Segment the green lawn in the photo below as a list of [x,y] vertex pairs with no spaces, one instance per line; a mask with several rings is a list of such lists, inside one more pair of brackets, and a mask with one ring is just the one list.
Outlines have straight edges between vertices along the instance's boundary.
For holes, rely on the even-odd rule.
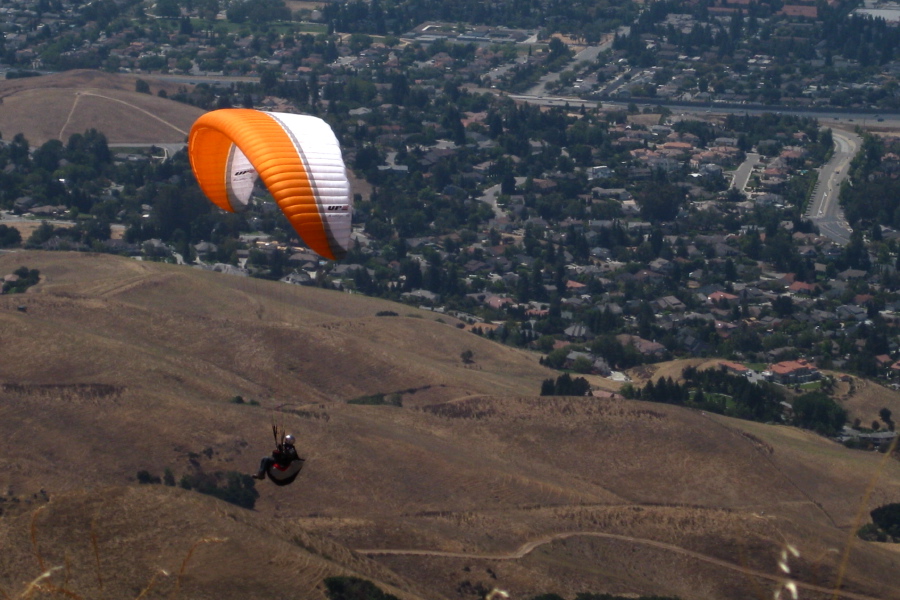
[[811,382],[802,384],[799,386],[802,390],[807,392],[821,389],[823,381],[819,380]]

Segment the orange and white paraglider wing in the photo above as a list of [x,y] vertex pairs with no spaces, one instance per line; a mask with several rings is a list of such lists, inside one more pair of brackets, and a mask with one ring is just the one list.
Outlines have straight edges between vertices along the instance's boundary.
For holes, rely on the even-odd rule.
[[189,135],[188,152],[194,173],[201,188],[210,200],[225,210],[239,212],[247,207],[257,177],[269,191],[302,240],[313,250],[323,257],[336,260],[344,257],[349,246],[352,212],[349,195],[349,184],[338,141],[329,125],[319,118],[305,115],[266,112],[249,109],[221,109],[204,114],[193,125]]

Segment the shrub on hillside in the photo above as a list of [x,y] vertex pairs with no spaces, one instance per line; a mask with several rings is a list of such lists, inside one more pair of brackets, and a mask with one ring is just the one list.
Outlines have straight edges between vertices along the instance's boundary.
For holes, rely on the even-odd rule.
[[900,538],[900,503],[892,503],[877,508],[871,511],[872,522],[888,534],[896,538]]
[[28,269],[23,266],[12,273],[18,278],[14,281],[8,281],[3,284],[2,293],[23,293],[30,287],[37,284],[40,279],[40,272],[36,269]]
[[21,233],[15,228],[0,224],[0,247],[5,247],[19,245],[22,241]]
[[255,490],[255,482],[251,476],[233,471],[223,472],[205,473],[201,472],[183,476],[180,482],[181,487],[216,497],[225,501],[247,509],[254,509],[256,499],[259,497],[259,492]]
[[378,406],[385,405],[400,407],[402,406],[402,395],[398,393],[385,394],[380,393],[348,400],[347,404],[366,405],[374,405]]
[[161,483],[161,479],[157,476],[153,476],[149,471],[145,470],[141,470],[136,473],[136,477],[139,484],[157,484]]
[[[253,509],[259,494],[255,489],[255,481],[251,476],[234,471],[209,473],[199,472],[183,475],[179,482],[180,487],[216,497],[225,501],[247,509]],[[164,484],[168,486],[175,486],[175,475],[170,469],[166,467],[163,478],[153,475],[147,470],[138,471],[136,475],[139,484]]]
[[384,592],[370,581],[355,577],[337,576],[335,577],[329,577],[324,580],[326,587],[326,594],[330,600],[400,600],[395,596]]

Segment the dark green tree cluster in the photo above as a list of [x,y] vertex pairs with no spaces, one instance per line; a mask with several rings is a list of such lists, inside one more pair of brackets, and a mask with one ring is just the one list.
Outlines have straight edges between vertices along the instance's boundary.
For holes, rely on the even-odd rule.
[[879,416],[888,428],[889,431],[895,431],[895,423],[892,418],[892,411],[885,407],[879,410]]
[[180,151],[172,158],[146,174],[146,184],[136,192],[135,201],[152,207],[148,218],[144,218],[138,213],[134,213],[129,217],[125,237],[126,241],[135,243],[152,238],[157,238],[174,244],[179,252],[186,256],[188,252],[187,244],[207,240],[218,244],[237,237],[242,232],[250,229],[245,216],[213,212],[212,206],[195,183],[186,154]]
[[683,386],[674,381],[670,378],[659,378],[655,383],[651,380],[642,388],[627,387],[623,389],[623,394],[629,398],[661,403],[683,405],[689,404],[690,398],[690,391],[687,386]]
[[817,391],[804,394],[796,398],[792,403],[795,423],[801,427],[815,431],[824,435],[834,435],[840,432],[847,420],[847,412],[833,400],[825,394]]
[[699,370],[693,367],[688,367],[681,373],[685,383],[679,383],[670,378],[660,378],[656,382],[650,381],[642,388],[627,386],[622,391],[626,397],[656,402],[683,405],[729,416],[762,422],[777,421],[781,419],[781,407],[779,403],[783,397],[774,386],[763,384],[755,384],[742,377],[729,374],[723,369],[711,369]]
[[16,134],[11,143],[0,146],[0,165],[3,169],[0,179],[0,206],[11,210],[14,200],[29,195],[34,203],[60,205],[77,208],[82,212],[90,212],[92,196],[98,191],[97,178],[109,175],[112,159],[104,135],[92,129],[84,134],[73,135],[67,146],[58,140],[48,141],[30,154],[28,140],[21,134]]
[[900,503],[893,503],[876,508],[871,511],[870,515],[873,521],[878,527],[886,532],[890,535],[896,538],[900,538]]
[[644,355],[631,344],[624,345],[610,332],[599,336],[590,343],[590,350],[594,355],[603,357],[612,368],[621,369],[626,369],[643,364],[648,360]]
[[2,289],[2,293],[6,294],[17,293],[24,293],[30,287],[37,284],[40,280],[40,272],[36,269],[29,269],[23,266],[15,270],[13,274],[18,278],[14,281],[10,281],[4,282]]
[[[705,399],[703,403],[705,409],[740,418],[764,422],[781,420],[782,408],[780,403],[784,398],[782,392],[775,386],[760,382],[754,383],[744,377],[728,373],[724,368],[700,370],[689,366],[682,372],[687,385],[695,389],[694,402],[700,407],[697,401],[697,394],[718,394],[729,397],[731,401],[726,404]],[[720,407],[724,410],[715,410]]]
[[882,140],[874,136],[866,135],[861,150],[850,165],[851,185],[843,185],[840,194],[840,200],[846,217],[854,230],[872,231],[876,225],[885,225],[895,228],[900,228],[900,181],[892,176],[892,166],[883,164],[883,157],[888,154],[900,152],[900,143]]
[[635,191],[635,198],[640,208],[642,218],[653,223],[664,221],[674,221],[680,208],[686,200],[686,192],[682,187],[671,184],[654,182],[648,182]]
[[[747,7],[746,11],[736,12],[727,22],[711,17],[706,8],[708,4],[695,4],[691,10],[683,2],[675,1],[656,2],[641,13],[632,26],[628,36],[617,37],[613,48],[625,52],[631,63],[645,68],[657,64],[656,54],[643,43],[644,36],[651,35],[663,36],[668,43],[676,46],[681,53],[692,55],[711,52],[715,52],[719,58],[727,61],[745,38],[747,34],[754,35],[759,31],[758,18],[770,16],[770,5],[762,3]],[[666,18],[670,13],[682,13],[688,10],[699,23],[686,32],[670,24],[665,24]]]
[[858,532],[859,537],[868,541],[889,542],[896,542],[900,541],[900,503],[893,503],[878,507],[870,512],[872,523],[864,525]]
[[162,480],[159,476],[155,476],[151,474],[148,470],[139,470],[136,474],[136,478],[139,484],[145,485],[148,484],[161,484]]
[[252,22],[257,24],[278,21],[290,20],[291,16],[290,10],[285,4],[283,0],[253,0],[255,1],[232,2],[229,4],[226,13],[229,22],[236,23]]
[[20,244],[22,241],[21,233],[16,228],[0,224],[0,247],[8,247]]
[[821,32],[821,39],[824,43],[829,55],[840,55],[849,59],[858,60],[862,68],[885,64],[895,59],[900,48],[900,31],[895,27],[891,26],[882,18],[874,18],[862,15],[849,15],[843,10],[826,10],[822,11],[824,22]]
[[572,378],[567,372],[555,380],[551,379],[547,379],[542,382],[540,396],[584,396],[590,394],[591,387],[589,382],[583,377]]

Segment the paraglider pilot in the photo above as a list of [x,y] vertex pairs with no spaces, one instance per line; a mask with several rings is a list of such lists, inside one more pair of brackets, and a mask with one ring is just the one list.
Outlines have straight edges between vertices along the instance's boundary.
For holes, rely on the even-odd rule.
[[271,469],[276,468],[283,471],[292,465],[296,461],[304,461],[299,456],[294,446],[295,440],[293,435],[289,434],[284,436],[282,443],[277,444],[271,456],[266,456],[261,460],[259,469],[257,473],[252,475],[256,479],[260,480],[265,479],[267,472],[271,472]]

